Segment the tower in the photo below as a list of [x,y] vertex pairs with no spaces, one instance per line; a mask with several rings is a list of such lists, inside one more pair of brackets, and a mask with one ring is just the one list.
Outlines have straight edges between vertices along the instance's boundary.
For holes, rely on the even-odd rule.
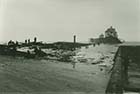
[[113,28],[112,26],[106,30],[105,33],[105,37],[111,37],[118,38],[118,35],[115,29],[116,28]]

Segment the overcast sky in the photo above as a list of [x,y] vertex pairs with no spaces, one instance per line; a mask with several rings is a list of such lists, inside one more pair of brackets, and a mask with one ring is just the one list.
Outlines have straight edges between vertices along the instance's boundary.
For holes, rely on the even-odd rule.
[[28,38],[32,39],[37,36],[39,40],[46,41],[72,41],[72,37],[73,35],[77,35],[78,39],[78,41],[86,41],[91,37],[96,37],[105,31],[108,27],[112,26],[115,27],[118,33],[120,38],[123,39],[130,41],[140,41],[140,0],[0,0],[0,41],[7,41],[11,39],[16,40],[23,41]]

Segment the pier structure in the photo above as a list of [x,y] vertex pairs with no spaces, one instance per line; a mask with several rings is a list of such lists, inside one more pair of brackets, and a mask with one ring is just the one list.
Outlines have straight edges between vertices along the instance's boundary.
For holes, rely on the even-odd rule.
[[136,93],[140,93],[140,61],[139,63],[140,59],[140,43],[126,43],[121,45],[120,45],[117,52],[116,53],[115,57],[114,58],[114,63],[111,74],[110,79],[108,83],[108,85],[106,89],[106,94],[124,94],[128,92],[128,93],[131,92]]

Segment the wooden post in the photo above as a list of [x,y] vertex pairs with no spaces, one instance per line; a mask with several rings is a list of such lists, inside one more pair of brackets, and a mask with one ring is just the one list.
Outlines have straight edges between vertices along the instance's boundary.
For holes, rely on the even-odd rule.
[[35,36],[34,41],[35,44],[37,42],[37,38]]
[[76,35],[74,35],[74,50],[76,50]]
[[74,35],[74,43],[76,43],[76,35]]
[[[74,46],[74,52],[76,49],[76,35],[74,35],[74,43],[73,48]],[[75,68],[76,64],[75,60],[74,62],[73,60],[73,68]],[[74,54],[75,56],[75,51]]]

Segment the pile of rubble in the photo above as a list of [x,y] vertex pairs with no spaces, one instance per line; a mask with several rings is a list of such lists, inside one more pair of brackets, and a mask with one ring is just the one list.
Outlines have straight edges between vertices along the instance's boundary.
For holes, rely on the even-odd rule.
[[41,50],[47,54],[47,56],[46,54],[47,59],[51,59],[65,62],[71,62],[72,61],[72,57],[75,55],[75,51],[65,50],[59,50],[47,49],[43,49]]

